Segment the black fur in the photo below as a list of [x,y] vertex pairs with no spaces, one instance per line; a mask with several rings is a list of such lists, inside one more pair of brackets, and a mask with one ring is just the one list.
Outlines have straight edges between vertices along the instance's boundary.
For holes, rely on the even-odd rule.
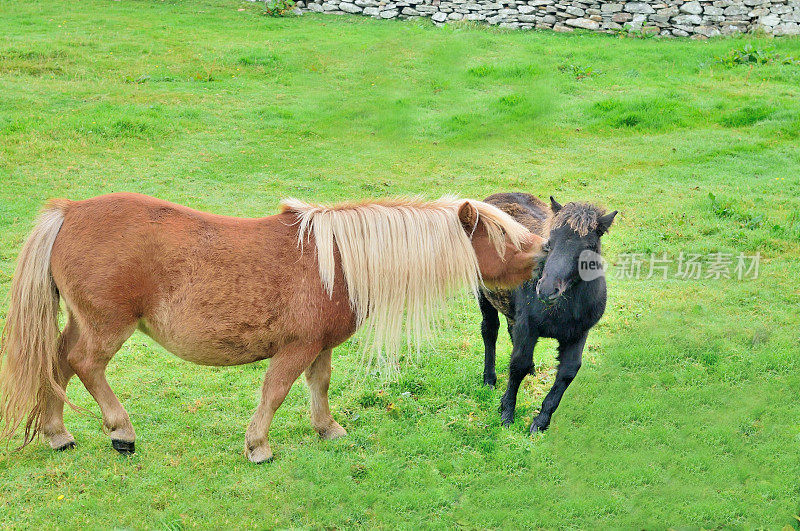
[[[559,343],[559,362],[556,379],[530,429],[532,433],[545,430],[566,389],[578,373],[588,332],[602,317],[606,304],[606,282],[603,276],[590,281],[583,281],[578,274],[578,257],[584,249],[600,253],[600,238],[608,229],[616,213],[605,215],[599,208],[595,217],[597,223],[585,234],[580,234],[566,223],[551,227],[548,242],[550,253],[539,276],[527,282],[512,292],[484,291],[480,294],[479,303],[483,318],[481,329],[485,347],[484,384],[494,386],[496,382],[495,361],[495,347],[499,325],[498,310],[505,315],[509,323],[513,347],[510,363],[508,387],[501,401],[501,418],[505,425],[513,423],[518,389],[525,376],[533,371],[533,352],[539,337],[555,338]],[[552,200],[550,216],[560,210],[562,206]],[[598,208],[591,205],[581,204],[581,208]],[[503,204],[496,205],[505,210]]]

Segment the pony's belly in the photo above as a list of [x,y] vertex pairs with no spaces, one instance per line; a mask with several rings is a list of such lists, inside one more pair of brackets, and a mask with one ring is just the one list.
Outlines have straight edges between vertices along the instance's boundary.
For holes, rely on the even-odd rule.
[[219,329],[214,334],[185,330],[179,333],[175,333],[159,325],[144,319],[139,323],[139,329],[153,339],[168,351],[180,358],[197,364],[213,366],[229,366],[246,364],[272,357],[278,349],[278,342],[269,338],[267,334],[254,334],[238,335],[234,333],[219,333]]

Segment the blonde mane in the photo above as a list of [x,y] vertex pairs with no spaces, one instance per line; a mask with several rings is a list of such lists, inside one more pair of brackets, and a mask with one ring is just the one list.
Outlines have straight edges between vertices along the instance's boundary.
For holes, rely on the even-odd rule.
[[483,221],[491,241],[502,257],[506,240],[519,250],[529,232],[506,213],[487,203],[446,196],[438,200],[426,201],[419,198],[402,198],[370,202],[337,204],[330,206],[309,204],[295,199],[282,201],[283,211],[296,214],[299,226],[297,243],[301,247],[313,235],[316,246],[320,278],[328,296],[332,295],[336,266],[334,248],[338,249],[351,306],[356,315],[357,325],[366,327],[365,351],[368,367],[377,359],[380,370],[391,372],[397,369],[404,318],[407,344],[419,353],[422,340],[430,335],[436,316],[444,301],[457,290],[467,287],[476,295],[482,281],[475,251],[458,215],[461,206],[468,202],[478,214],[476,224]]

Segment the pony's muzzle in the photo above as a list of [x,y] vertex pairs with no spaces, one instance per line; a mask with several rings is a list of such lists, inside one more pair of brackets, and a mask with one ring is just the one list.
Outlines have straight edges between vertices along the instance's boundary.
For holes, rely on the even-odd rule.
[[545,300],[553,300],[562,295],[567,288],[569,283],[563,280],[559,280],[553,281],[545,275],[536,283],[536,293],[539,298]]

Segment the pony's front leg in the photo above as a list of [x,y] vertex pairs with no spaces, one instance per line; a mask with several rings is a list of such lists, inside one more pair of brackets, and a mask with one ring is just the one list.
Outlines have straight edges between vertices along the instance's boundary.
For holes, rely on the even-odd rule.
[[331,349],[326,349],[321,352],[305,372],[306,380],[310,391],[311,411],[311,423],[322,438],[327,439],[333,439],[347,435],[346,430],[333,419],[329,408],[328,393],[331,375]]
[[559,344],[559,364],[555,381],[552,387],[544,399],[540,413],[535,417],[530,428],[531,434],[543,431],[548,428],[553,413],[558,406],[565,391],[577,374],[581,366],[582,353],[588,334],[584,334],[578,341],[566,344]]
[[268,462],[272,460],[273,454],[268,442],[268,432],[275,412],[284,400],[292,385],[317,356],[320,352],[320,345],[305,343],[292,343],[279,351],[271,360],[264,379],[261,400],[247,430],[245,440],[245,452],[249,460],[254,463]]
[[498,312],[484,294],[483,291],[480,291],[478,301],[482,316],[481,331],[485,352],[483,383],[488,386],[494,387],[496,383],[496,344],[500,322]]
[[506,426],[513,423],[518,391],[520,385],[524,378],[533,370],[533,352],[539,336],[531,332],[527,323],[527,316],[516,316],[512,336],[513,347],[509,367],[509,379],[507,389],[501,400],[501,421]]

